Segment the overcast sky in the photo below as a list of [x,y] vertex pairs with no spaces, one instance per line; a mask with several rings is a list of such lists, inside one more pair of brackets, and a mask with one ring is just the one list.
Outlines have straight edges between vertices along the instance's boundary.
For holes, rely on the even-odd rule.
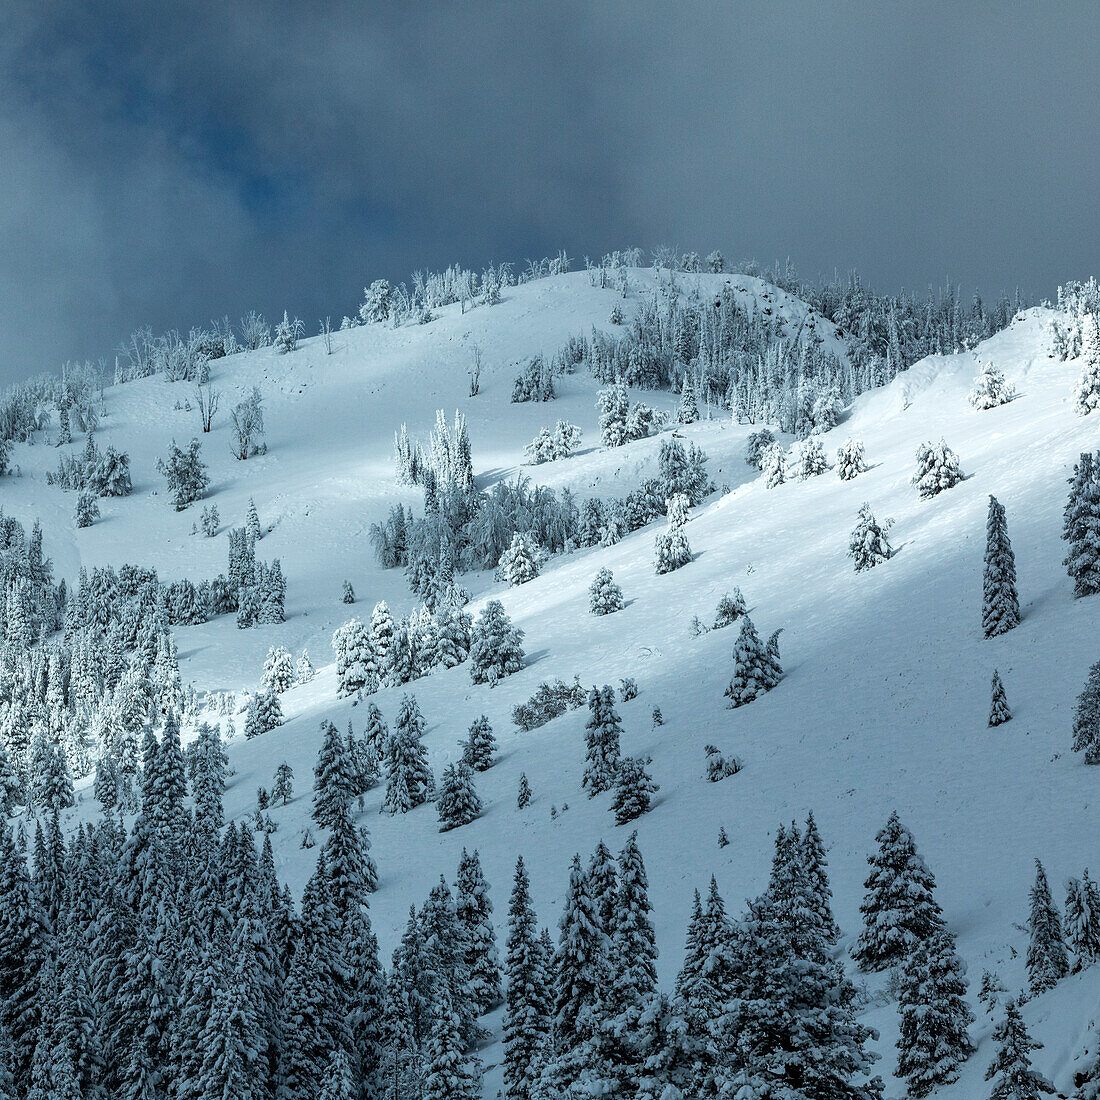
[[620,247],[662,244],[766,262],[790,255],[805,278],[857,267],[875,289],[923,288],[946,278],[989,294],[1018,285],[1031,295],[1052,295],[1058,282],[1098,271],[1100,4],[686,2],[372,3],[335,0],[175,2],[5,0],[0,7],[0,382],[57,367],[64,359],[107,357],[130,330],[148,322],[157,332],[255,309],[301,315],[312,334],[321,316],[351,313],[371,278],[405,279],[413,268],[532,258],[565,248],[578,259]]

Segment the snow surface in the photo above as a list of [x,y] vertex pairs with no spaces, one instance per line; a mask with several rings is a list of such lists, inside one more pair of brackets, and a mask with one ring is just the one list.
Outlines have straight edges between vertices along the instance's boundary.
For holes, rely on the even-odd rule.
[[[854,405],[824,441],[829,461],[848,434],[863,438],[871,470],[849,483],[827,474],[768,491],[741,457],[750,430],[722,416],[677,430],[708,452],[711,477],[727,491],[693,511],[687,529],[695,560],[661,578],[653,570],[654,524],[617,544],[553,558],[535,582],[506,591],[487,574],[463,577],[476,601],[497,596],[526,635],[527,668],[493,688],[472,685],[465,665],[373,696],[391,725],[402,692],[415,693],[428,723],[426,741],[436,773],[459,755],[458,742],[478,714],[487,714],[500,741],[501,761],[476,779],[487,809],[475,823],[441,835],[431,804],[396,818],[377,814],[383,791],[371,791],[360,819],[370,827],[381,880],[371,911],[386,963],[408,915],[443,873],[451,882],[463,847],[479,849],[492,894],[501,945],[515,857],[524,855],[540,920],[555,929],[574,851],[586,860],[601,836],[617,851],[630,830],[614,826],[609,793],[589,800],[582,790],[584,708],[524,734],[509,715],[546,678],[580,676],[585,687],[637,677],[639,698],[621,706],[624,754],[649,754],[660,793],[637,827],[654,901],[661,982],[668,988],[679,966],[693,888],[705,889],[712,871],[732,912],[765,887],[775,826],[813,810],[827,845],[836,914],[850,948],[873,836],[896,807],[937,877],[939,899],[970,968],[972,1002],[982,967],[995,968],[1012,991],[1024,986],[1027,898],[1036,855],[1043,860],[1060,904],[1064,879],[1096,863],[1097,775],[1069,751],[1072,708],[1100,642],[1096,599],[1073,600],[1060,536],[1067,481],[1079,452],[1096,447],[1100,418],[1074,415],[1071,390],[1079,366],[1048,357],[1050,311],[1032,308],[973,353],[927,359]],[[257,556],[280,559],[287,579],[287,623],[238,631],[232,615],[176,631],[183,677],[201,691],[254,689],[269,645],[307,646],[320,675],[281,697],[287,723],[260,738],[230,744],[229,816],[246,816],[282,759],[294,767],[296,799],[271,811],[278,871],[300,893],[318,851],[302,850],[321,720],[362,731],[365,710],[337,697],[329,638],[338,625],[386,598],[396,615],[414,604],[400,571],[377,567],[366,534],[398,499],[420,508],[419,491],[394,482],[391,438],[400,423],[425,441],[438,409],[466,414],[480,486],[517,474],[585,495],[619,496],[655,470],[659,437],[608,451],[599,445],[594,381],[584,372],[557,380],[558,401],[512,405],[508,399],[519,362],[538,351],[551,356],[569,335],[604,328],[618,296],[577,272],[507,289],[501,305],[465,312],[448,306],[427,326],[370,326],[336,334],[331,357],[317,338],[284,356],[269,348],[212,363],[223,406],[202,445],[223,527],[216,539],[189,534],[202,505],[175,513],[154,464],[173,436],[182,444],[199,431],[189,386],[153,378],[108,389],[98,440],[130,452],[134,495],[101,501],[102,519],[87,530],[74,528],[75,496],[44,483],[60,456],[56,448],[17,446],[13,459],[23,473],[0,484],[2,507],[28,525],[39,516],[57,575],[73,580],[81,565],[130,562],[156,566],[163,580],[207,578],[225,569],[228,527],[242,524],[252,496],[266,530]],[[761,636],[781,627],[783,683],[746,708],[725,709],[736,627],[692,637],[691,615],[710,621],[720,595],[740,585]],[[1046,1043],[1035,1065],[1070,1092],[1075,1061],[1097,1016],[1100,968],[1094,968],[1023,1007],[1034,1036]],[[1022,625],[993,641],[981,638],[981,573],[988,494],[1005,504],[1019,577]],[[264,391],[269,453],[242,463],[229,457],[228,409],[255,384]],[[683,290],[709,296],[728,280],[745,300],[780,312],[793,331],[809,317],[807,306],[757,279],[736,276],[676,276]],[[860,503],[893,520],[894,559],[857,576],[845,554]],[[943,437],[959,456],[966,481],[927,502],[910,485],[918,443]],[[524,468],[523,445],[561,417],[583,427],[581,453],[553,464]],[[1019,394],[1009,405],[978,413],[965,401],[981,356],[998,364]],[[943,1097],[986,1096],[982,1075],[992,1056],[988,1021],[976,1004],[978,1051]],[[892,1096],[896,1010],[870,978],[867,1020],[881,1029],[882,1071]],[[628,606],[610,617],[589,615],[587,588],[599,567],[612,568]],[[715,785],[703,780],[705,743],[739,756],[744,771]],[[1003,677],[1014,720],[993,731],[986,726],[992,668]],[[484,360],[480,395],[469,398],[467,373],[477,344]],[[636,271],[624,309],[628,318],[654,273]],[[536,797],[525,811],[514,806],[520,772],[527,772]],[[633,396],[672,411],[676,396],[644,392]],[[842,354],[833,326],[818,315],[815,325]],[[341,604],[343,579],[353,582],[358,604]],[[74,817],[95,812],[87,786]],[[489,1068],[485,1094],[496,1094],[500,1070]],[[661,706],[666,725],[651,729],[653,706]],[[500,1046],[481,1052],[492,1067]],[[720,825],[732,844],[718,849]]]

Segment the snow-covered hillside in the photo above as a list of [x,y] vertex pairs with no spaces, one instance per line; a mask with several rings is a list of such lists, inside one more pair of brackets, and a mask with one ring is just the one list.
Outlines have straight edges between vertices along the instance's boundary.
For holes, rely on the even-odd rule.
[[[601,837],[616,851],[636,826],[654,903],[661,984],[669,988],[680,965],[693,889],[705,890],[712,872],[732,912],[765,887],[777,825],[813,812],[826,843],[836,912],[847,951],[858,931],[863,879],[876,832],[896,808],[936,876],[939,900],[970,970],[972,1001],[981,969],[997,970],[1010,989],[1023,989],[1028,889],[1040,857],[1061,904],[1063,880],[1097,863],[1096,774],[1070,751],[1073,703],[1100,648],[1096,602],[1074,599],[1061,534],[1067,482],[1079,453],[1097,447],[1097,418],[1074,415],[1072,391],[1080,364],[1050,357],[1050,310],[1029,309],[974,352],[928,358],[857,401],[822,439],[831,464],[847,436],[862,438],[870,470],[849,482],[829,472],[769,489],[743,456],[751,425],[736,425],[723,410],[674,430],[703,449],[719,491],[689,515],[690,565],[660,577],[654,571],[654,523],[614,544],[552,557],[536,580],[509,590],[487,573],[463,576],[475,615],[487,598],[498,598],[525,635],[526,668],[492,688],[473,684],[464,664],[371,696],[391,724],[403,694],[414,694],[429,725],[425,740],[435,774],[459,757],[458,743],[476,717],[487,714],[500,743],[500,762],[476,778],[486,811],[472,823],[442,834],[430,805],[403,815],[378,814],[382,788],[369,792],[360,821],[369,827],[381,880],[370,909],[385,961],[398,942],[411,904],[419,905],[442,873],[452,881],[463,848],[479,850],[502,934],[516,856],[524,855],[541,924],[557,922],[574,851],[586,859]],[[155,377],[108,388],[97,440],[130,453],[134,494],[101,500],[102,519],[84,530],[73,526],[74,495],[45,484],[59,451],[20,443],[12,457],[23,475],[0,482],[3,510],[29,525],[39,517],[56,573],[72,582],[82,565],[154,565],[163,580],[210,578],[226,568],[228,528],[242,524],[251,498],[265,529],[260,556],[280,559],[287,583],[286,623],[238,631],[231,615],[176,630],[182,676],[200,692],[255,690],[268,647],[308,648],[319,676],[281,696],[286,723],[258,738],[231,742],[227,816],[244,819],[282,760],[294,767],[296,799],[270,811],[278,872],[299,895],[318,853],[300,847],[323,720],[362,732],[365,704],[339,698],[330,642],[334,629],[384,598],[396,614],[415,606],[401,571],[378,567],[367,534],[397,500],[420,507],[420,491],[395,481],[392,434],[402,424],[424,441],[440,410],[465,414],[480,488],[518,474],[586,496],[620,496],[654,471],[663,434],[610,450],[600,445],[595,381],[583,370],[558,378],[555,402],[509,403],[519,363],[537,352],[551,357],[570,335],[607,327],[616,292],[592,287],[583,271],[508,288],[500,305],[465,312],[452,304],[426,326],[361,326],[334,335],[332,355],[316,337],[287,355],[268,348],[213,361],[213,380],[225,411],[257,384],[264,394],[268,452],[240,463],[230,456],[226,411],[201,438],[223,531],[212,540],[191,532],[201,505],[175,512],[154,465],[173,437],[182,445],[200,430],[189,386]],[[585,687],[637,678],[639,697],[621,704],[624,754],[648,756],[660,790],[652,810],[627,828],[615,826],[608,793],[589,799],[581,788],[586,707],[522,733],[510,714],[542,681],[577,676]],[[1046,1044],[1034,1061],[1065,1093],[1096,1018],[1100,974],[1094,967],[1023,1006],[1032,1034]],[[711,621],[718,598],[738,585],[762,637],[779,628],[784,677],[776,689],[736,711],[725,708],[736,627],[692,635],[692,616]],[[982,561],[989,494],[1004,503],[1018,570],[1022,623],[990,641],[981,632]],[[683,291],[708,299],[729,281],[746,302],[781,315],[792,334],[811,322],[834,354],[846,354],[833,325],[784,292],[747,276],[677,275]],[[858,574],[845,553],[862,502],[893,521],[894,558]],[[911,484],[918,444],[943,438],[957,454],[966,480],[928,501]],[[560,418],[581,426],[584,441],[573,458],[524,467],[524,444]],[[966,400],[980,360],[996,362],[1018,393],[1011,403],[979,413]],[[985,1096],[990,1026],[982,1012],[972,1034],[979,1048],[944,1098]],[[881,1030],[882,1075],[893,1070],[897,1011],[874,976],[865,1020]],[[627,606],[604,618],[588,614],[588,587],[600,567],[612,569]],[[717,784],[704,780],[707,743],[739,758],[743,770]],[[993,730],[986,726],[993,668],[1004,680],[1013,720]],[[475,346],[483,365],[478,396],[468,395]],[[516,809],[520,773],[531,780],[533,803]],[[634,395],[673,412],[676,396],[653,392]],[[72,819],[95,816],[88,784]],[[340,601],[345,578],[358,596],[353,608]],[[488,1070],[486,1096],[500,1088],[499,1069]],[[495,1039],[482,1053],[489,1065],[501,1058]],[[628,318],[638,297],[620,302]]]

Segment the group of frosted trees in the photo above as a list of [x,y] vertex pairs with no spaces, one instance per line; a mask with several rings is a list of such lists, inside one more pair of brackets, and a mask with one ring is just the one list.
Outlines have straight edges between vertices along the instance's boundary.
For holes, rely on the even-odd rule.
[[336,631],[332,639],[340,694],[373,693],[381,686],[407,683],[438,667],[449,668],[468,662],[472,682],[492,685],[524,666],[523,631],[513,625],[499,600],[489,600],[475,621],[453,601],[442,604],[433,615],[423,606],[406,620],[394,620],[384,601],[375,606],[369,627],[355,618]]
[[[385,522],[372,525],[371,539],[381,565],[388,568],[403,567],[411,588],[433,611],[463,569],[496,568],[499,578],[518,585],[535,577],[547,555],[582,547],[611,544],[672,510],[669,527],[678,551],[665,561],[682,559],[681,517],[670,502],[683,495],[689,507],[697,505],[715,488],[705,470],[707,457],[697,446],[674,437],[661,441],[656,476],[646,479],[622,499],[590,498],[578,503],[571,491],[534,486],[524,477],[497,482],[486,492],[479,491],[474,483],[468,434],[461,416],[450,426],[440,414],[427,451],[411,440],[404,425],[395,436],[397,480],[424,488],[424,511],[419,517],[400,504],[394,506]],[[643,435],[659,429],[652,418],[646,419]],[[574,440],[569,425],[560,426],[563,439]],[[617,440],[626,443],[629,432]],[[558,451],[544,457],[562,457]]]
[[[713,878],[705,900],[696,894],[687,934],[684,961],[671,992],[661,992],[655,978],[656,949],[644,865],[633,835],[616,861],[601,842],[587,867],[574,856],[555,949],[538,929],[526,864],[518,860],[510,903],[504,967],[504,1081],[508,1100],[528,1100],[574,1092],[654,1098],[680,1096],[843,1096],[872,1100],[884,1091],[866,1043],[876,1034],[857,1020],[855,990],[833,952],[840,934],[832,914],[824,843],[811,814],[804,829],[779,827],[767,890],[749,903],[742,920],[730,919]],[[897,969],[900,1021],[896,1070],[913,1098],[956,1080],[959,1066],[974,1052],[964,967],[934,895],[934,882],[909,833],[894,814],[877,838],[854,957],[865,970]],[[1033,1092],[1010,1090],[1028,1083],[1045,1092],[1051,1088],[1031,1066],[1031,1053],[1040,1046],[1029,1038],[1015,1002],[1009,1000],[994,1036],[996,1053],[987,1076],[994,1081],[992,1096],[1030,1098]]]
[[[111,445],[100,451],[96,446],[93,435],[89,432],[85,446],[81,454],[63,454],[57,473],[47,472],[46,479],[48,484],[56,484],[65,489],[78,492],[75,513],[76,526],[82,528],[91,526],[100,515],[98,498],[127,496],[133,491],[128,454],[119,452]],[[0,461],[0,474],[4,464]]]
[[580,428],[559,419],[552,433],[549,428],[543,428],[531,443],[524,448],[531,464],[535,465],[570,457],[580,444],[582,432]]
[[427,674],[437,667],[450,668],[468,662],[473,682],[493,684],[523,667],[523,631],[513,625],[499,600],[489,600],[475,621],[456,601],[443,601],[432,614],[425,605],[413,612],[407,620],[394,620],[384,600],[374,607],[369,625],[354,618],[335,631],[332,641],[340,695],[371,694],[384,685],[402,685]]
[[[365,829],[354,824],[351,807],[356,781],[332,732],[326,730],[315,776],[313,817],[326,836],[298,905],[278,878],[269,837],[259,851],[251,829],[226,821],[221,798],[229,779],[228,762],[215,731],[203,730],[196,753],[184,755],[172,715],[157,738],[148,729],[142,743],[140,804],[129,832],[113,813],[64,837],[56,812],[41,819],[31,847],[6,825],[0,833],[0,918],[6,931],[0,949],[0,1093],[6,1097],[63,1100],[91,1097],[167,1096],[182,1087],[195,1096],[296,1100],[382,1096],[472,1097],[480,1076],[472,1049],[482,1034],[477,1018],[500,1003],[502,992],[489,890],[476,852],[463,854],[452,886],[442,881],[412,918],[388,969],[382,968],[367,901],[378,880]],[[470,1089],[455,1093],[453,1071],[461,1070]]]
[[[133,492],[129,456],[109,446],[100,452],[90,431],[83,452],[63,455],[57,472],[47,472],[47,482],[78,493],[75,517],[77,527],[89,527],[100,516],[97,498],[126,496]],[[166,456],[157,460],[156,467],[165,479],[167,492],[176,510],[181,511],[204,496],[210,482],[206,464],[201,457],[201,443],[194,437],[186,447],[180,447],[173,439]],[[250,395],[234,407],[231,416],[234,458],[243,459],[266,452],[262,399],[259,389],[254,387]],[[218,394],[207,385],[196,390],[204,432],[208,432],[218,404]],[[69,412],[68,406],[61,406],[62,443],[72,442],[67,432]]]
[[641,402],[630,402],[626,384],[620,381],[615,381],[598,393],[597,406],[600,412],[599,423],[602,443],[607,447],[618,447],[635,440],[642,439],[655,434],[664,426],[665,420],[664,414]]
[[[130,565],[81,569],[73,588],[53,585],[51,564],[43,554],[40,528],[27,540],[18,524],[3,518],[0,575],[7,597],[0,601],[0,624],[6,644],[0,679],[5,703],[0,721],[1,773],[11,772],[7,804],[41,806],[33,761],[56,760],[64,772],[76,779],[95,771],[97,797],[127,812],[133,811],[143,725],[161,719],[174,707],[190,718],[198,706],[193,689],[182,684],[172,626],[205,622],[212,615],[238,611],[238,625],[282,621],[285,584],[277,559],[269,565],[255,560],[254,542],[245,529],[231,532],[229,572],[197,586],[186,579],[164,585],[153,570]],[[277,698],[265,699],[263,690],[255,695],[245,721],[249,735],[265,732],[281,720]]]
[[[570,338],[568,361],[575,366],[585,362],[598,382],[653,388],[667,387],[681,395],[680,422],[691,423],[701,408],[730,410],[736,418],[752,423],[770,422],[802,439],[835,427],[840,409],[864,391],[890,382],[900,371],[927,354],[950,353],[971,346],[1007,325],[1019,303],[1003,298],[995,310],[987,310],[979,296],[968,306],[959,300],[955,288],[947,287],[939,297],[919,302],[907,295],[883,297],[872,294],[857,277],[823,286],[802,283],[789,268],[768,272],[766,276],[811,306],[795,334],[780,309],[764,308],[742,289],[727,284],[701,297],[683,291],[672,268],[663,257],[657,270],[659,294],[643,295],[620,334],[598,331]],[[622,252],[606,256],[595,272],[594,285],[611,286],[621,293],[628,282]],[[846,346],[845,363],[829,351],[824,341],[832,320]],[[622,311],[616,308],[614,324],[623,324]]]
[[[368,704],[366,728],[362,737],[356,739],[350,727],[346,739],[332,723],[323,724],[323,741],[315,774],[315,803],[331,800],[331,792],[336,791],[340,801],[350,804],[352,797],[358,798],[361,809],[364,794],[379,783],[385,784],[379,812],[402,815],[434,799],[441,829],[448,830],[470,823],[481,813],[482,805],[473,776],[490,768],[496,761],[496,740],[487,717],[481,716],[471,725],[467,738],[460,744],[461,754],[458,760],[445,765],[437,785],[423,740],[427,725],[415,697],[404,695],[390,730],[376,705]],[[318,824],[329,828],[329,821],[317,818]]]
[[[670,992],[656,986],[656,946],[646,872],[635,834],[616,857],[601,843],[587,867],[574,858],[555,945],[537,921],[525,864],[517,862],[501,961],[489,889],[476,852],[463,851],[453,883],[441,879],[410,919],[384,970],[367,905],[379,879],[366,829],[355,823],[354,804],[382,744],[396,803],[424,798],[430,781],[415,750],[393,744],[404,732],[418,742],[423,724],[407,699],[390,736],[376,714],[360,739],[326,724],[314,772],[312,817],[325,838],[298,906],[278,880],[269,836],[258,853],[251,829],[226,822],[221,800],[230,775],[216,727],[203,727],[194,751],[183,753],[174,714],[143,735],[138,813],[129,833],[112,814],[64,839],[56,813],[44,817],[29,854],[7,827],[0,836],[0,1084],[13,1097],[157,1096],[173,1081],[185,1081],[202,1095],[299,1100],[385,1096],[400,1100],[474,1100],[480,1089],[481,1016],[503,1002],[504,1087],[509,1100],[534,1100],[580,1087],[631,1096],[758,1095],[782,1082],[791,1096],[844,1095],[872,1100],[883,1091],[866,1044],[873,1032],[857,1019],[855,991],[837,960],[824,844],[814,822],[779,829],[769,883],[740,920],[729,919],[716,885],[693,905],[683,965]],[[867,969],[901,966],[899,1070],[914,1097],[950,1080],[971,1050],[965,978],[933,893],[935,885],[906,829],[893,817],[879,837],[863,906],[856,958]],[[1033,896],[1029,969],[1043,983],[1067,970],[1057,960],[1057,912],[1045,896]],[[1097,957],[1095,888],[1087,877],[1072,886],[1065,924],[1081,966]],[[1012,1001],[995,1036],[997,1081],[1030,1073],[1031,1042]],[[479,718],[463,747],[462,769],[490,767],[495,753],[488,723]]]
[[[852,955],[864,970],[896,969],[900,1024],[896,1075],[906,1081],[908,1095],[920,1098],[957,1079],[959,1067],[975,1050],[968,1031],[975,1020],[966,1000],[968,986],[963,965],[934,893],[935,883],[908,830],[894,813],[877,836],[878,850],[868,859],[871,867],[861,908],[862,926]],[[993,1083],[990,1100],[1035,1100],[1054,1089],[1031,1065],[1031,1053],[1042,1046],[1029,1037],[1015,998],[1007,999],[993,1034],[995,1055],[984,1077]],[[1047,991],[1070,969],[1057,907],[1053,904],[1042,867],[1037,863],[1036,883],[1032,890],[1027,965],[1030,996]],[[1066,914],[1073,913],[1075,967],[1091,966],[1098,954],[1096,891],[1086,872],[1082,880],[1070,880]],[[980,998],[993,1013],[1002,984],[988,972],[984,973]],[[1078,1076],[1082,1085],[1096,1074],[1095,1067]]]
[[0,516],[0,575],[6,583],[7,598],[0,601],[4,644],[0,670],[0,783],[4,805],[9,812],[20,806],[41,810],[72,805],[72,780],[96,772],[98,793],[115,805],[132,809],[140,753],[139,742],[145,721],[161,719],[171,708],[194,709],[194,692],[182,685],[175,644],[170,632],[173,586],[163,586],[153,572],[126,565],[118,574],[108,566],[82,572],[72,590],[52,584],[52,566],[42,552],[41,530],[37,526],[28,541],[17,523]]
[[[750,435],[745,455],[746,463],[762,472],[765,488],[772,489],[785,484],[790,477],[805,481],[822,474],[829,468],[822,441],[812,437],[801,442],[788,454],[767,428]],[[868,469],[862,440],[848,438],[836,451],[836,473],[841,480],[851,480]]]

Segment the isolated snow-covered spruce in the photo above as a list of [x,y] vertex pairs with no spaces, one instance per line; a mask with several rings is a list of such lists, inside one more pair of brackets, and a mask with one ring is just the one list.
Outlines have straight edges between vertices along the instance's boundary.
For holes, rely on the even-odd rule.
[[561,255],[517,275],[507,266],[423,274],[406,287],[373,280],[342,326],[312,339],[290,312],[274,327],[256,315],[184,338],[135,333],[103,389],[91,365],[15,387],[0,398],[0,795],[10,815],[0,845],[0,1091],[16,1097],[238,1096],[315,1097],[735,1097],[1024,1096],[1100,1092],[1100,940],[1091,805],[1100,759],[1100,463],[1095,444],[1098,293],[1069,283],[1055,308],[874,295],[855,278],[811,287],[786,272],[726,272],[723,259],[619,252],[576,272]]

